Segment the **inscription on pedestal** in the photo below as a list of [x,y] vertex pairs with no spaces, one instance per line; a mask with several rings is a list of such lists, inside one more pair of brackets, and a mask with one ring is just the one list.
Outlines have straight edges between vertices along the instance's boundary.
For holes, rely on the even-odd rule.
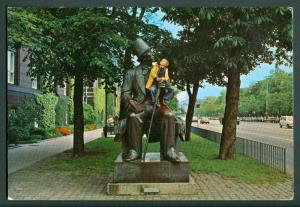
[[182,154],[180,157],[181,162],[172,162],[164,160],[160,160],[160,153],[147,153],[145,161],[138,160],[131,162],[127,162],[123,161],[121,154],[120,154],[115,161],[114,173],[113,182],[116,183],[159,183],[182,182],[189,182],[189,162],[186,157]]

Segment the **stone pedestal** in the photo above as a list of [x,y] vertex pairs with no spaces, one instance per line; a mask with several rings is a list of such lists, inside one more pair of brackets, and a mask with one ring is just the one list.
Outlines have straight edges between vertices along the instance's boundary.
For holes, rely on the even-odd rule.
[[160,160],[160,153],[147,153],[145,161],[138,160],[131,162],[127,162],[123,161],[121,154],[120,154],[115,161],[114,173],[113,182],[116,183],[157,183],[180,182],[189,182],[189,172],[188,165],[189,167],[189,162],[183,154],[180,157],[181,162],[172,162],[164,160]]
[[108,194],[126,195],[141,194],[191,194],[195,193],[197,187],[195,183],[189,175],[189,162],[185,156],[182,153],[180,157],[181,162],[172,162],[160,159],[160,153],[147,153],[145,161],[138,160],[130,162],[123,161],[121,154],[120,154],[115,161],[114,173],[113,178],[113,182],[108,184],[107,189]]
[[197,194],[198,190],[198,186],[197,185],[191,176],[190,175],[189,182],[183,182],[177,183],[179,182],[169,183],[108,183],[107,188],[107,193],[110,195],[145,195],[149,194],[156,195],[154,194],[163,195],[188,195]]

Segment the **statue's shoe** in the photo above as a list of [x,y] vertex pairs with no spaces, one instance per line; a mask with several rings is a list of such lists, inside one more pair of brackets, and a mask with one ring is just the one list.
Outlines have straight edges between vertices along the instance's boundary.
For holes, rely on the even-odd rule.
[[138,153],[134,150],[129,150],[128,154],[125,156],[124,160],[127,161],[131,161],[139,159]]
[[172,162],[179,162],[181,161],[179,157],[176,153],[174,148],[172,146],[168,151],[166,155],[166,159]]

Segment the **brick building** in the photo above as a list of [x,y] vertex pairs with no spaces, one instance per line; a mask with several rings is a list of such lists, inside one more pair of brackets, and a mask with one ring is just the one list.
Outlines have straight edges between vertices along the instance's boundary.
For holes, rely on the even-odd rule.
[[[26,48],[22,47],[22,48],[16,50],[12,49],[7,49],[7,92],[8,110],[14,110],[20,107],[24,100],[28,98],[33,98],[33,95],[36,94],[41,93],[42,85],[42,81],[40,77],[30,77],[27,73],[29,69],[28,64],[29,64],[29,60],[24,61],[28,51]],[[69,94],[68,86],[62,87],[57,86],[55,91],[57,95],[64,98],[68,98]]]
[[[8,110],[15,110],[20,107],[25,99],[33,98],[34,94],[42,93],[42,79],[39,77],[30,77],[27,73],[29,69],[28,64],[29,64],[29,60],[24,61],[25,58],[28,52],[26,48],[22,47],[16,50],[12,49],[7,49],[7,98]],[[89,85],[84,87],[83,102],[87,103],[94,107],[98,114],[98,120],[103,122],[105,118],[105,112],[107,108],[108,117],[113,116],[118,114],[119,108],[120,90],[118,90],[117,95],[111,94],[105,95],[105,91],[103,87],[99,85],[99,81],[97,79],[95,82]],[[69,84],[65,84],[65,87],[55,86],[55,94],[62,98],[67,99],[72,95],[72,89]],[[105,105],[105,99],[107,98],[107,107],[106,109]]]

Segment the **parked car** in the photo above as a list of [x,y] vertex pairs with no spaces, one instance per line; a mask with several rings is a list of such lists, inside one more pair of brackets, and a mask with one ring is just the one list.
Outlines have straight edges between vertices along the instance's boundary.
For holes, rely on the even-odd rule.
[[279,121],[279,125],[281,129],[284,125],[285,126],[288,128],[292,128],[294,126],[293,117],[294,116],[281,116]]
[[200,124],[209,124],[210,122],[208,117],[202,117],[200,120]]

